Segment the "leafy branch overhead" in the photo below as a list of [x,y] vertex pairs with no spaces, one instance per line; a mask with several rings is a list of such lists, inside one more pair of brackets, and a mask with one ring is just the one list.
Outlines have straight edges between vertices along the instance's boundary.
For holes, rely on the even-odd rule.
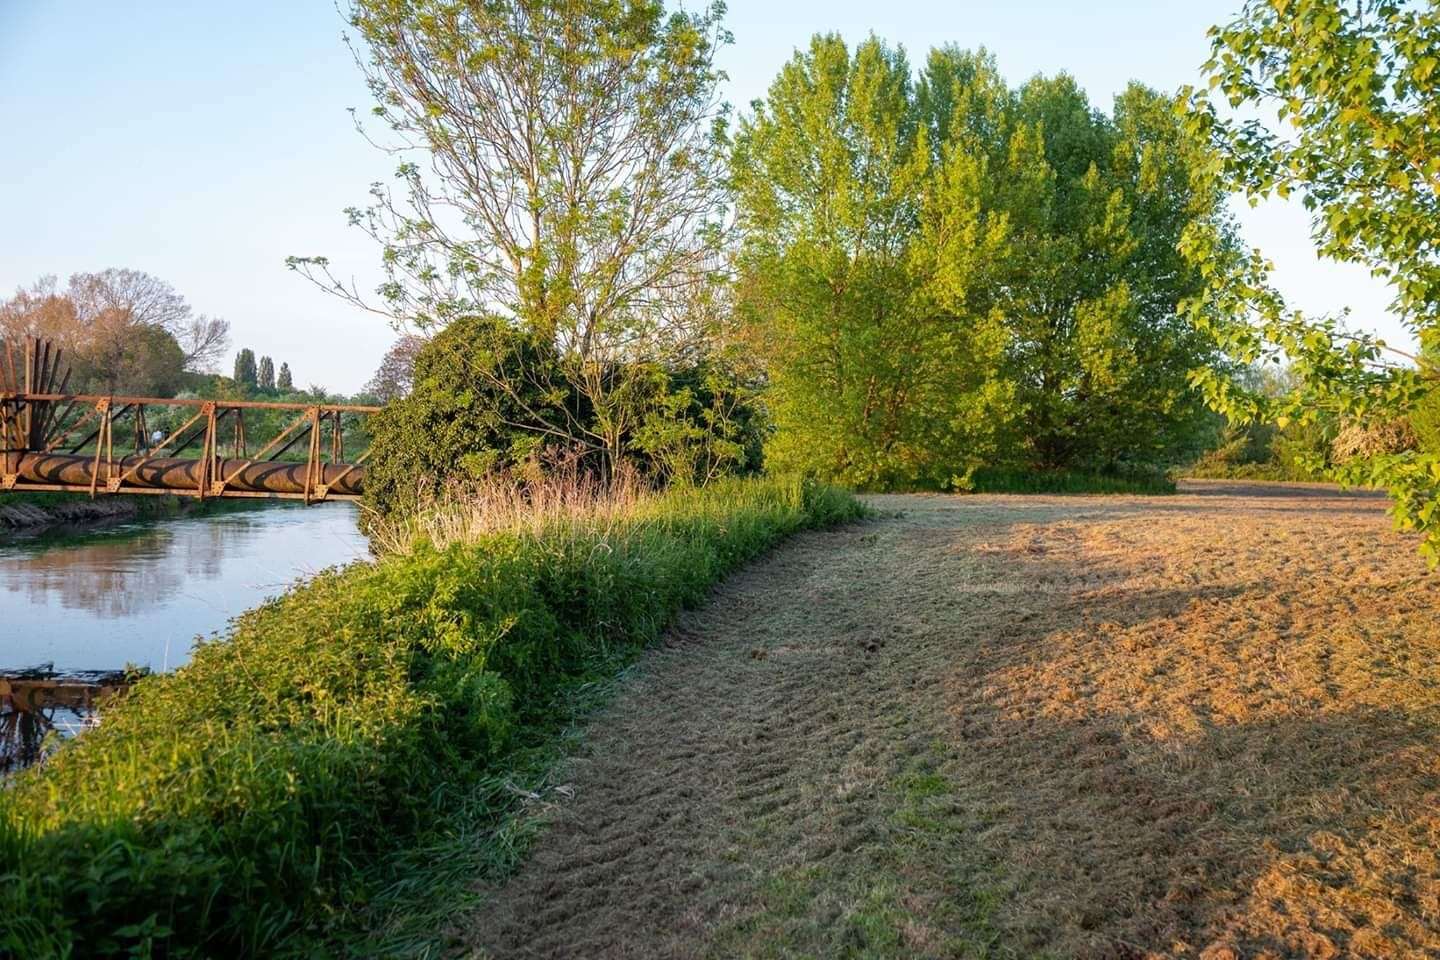
[[[1209,91],[1189,91],[1185,111],[1190,127],[1219,147],[1218,161],[1201,175],[1247,195],[1252,203],[1295,195],[1311,213],[1312,236],[1322,257],[1365,266],[1394,290],[1392,310],[1420,345],[1418,353],[1398,348],[1373,335],[1350,329],[1345,314],[1311,318],[1290,307],[1269,279],[1271,267],[1259,252],[1229,249],[1202,223],[1189,230],[1183,249],[1208,277],[1204,294],[1188,301],[1188,313],[1240,361],[1293,364],[1295,389],[1273,398],[1247,392],[1214,371],[1199,371],[1195,378],[1221,410],[1239,416],[1308,423],[1330,416],[1376,427],[1411,416],[1435,394],[1440,378],[1440,253],[1435,240],[1440,214],[1440,112],[1436,109],[1440,62],[1440,12],[1432,5],[1373,0],[1249,0],[1235,21],[1213,30]],[[1440,455],[1414,449],[1357,456],[1334,468],[1336,479],[1390,488],[1399,525],[1426,534],[1425,553],[1440,562]],[[1224,117],[1215,106],[1217,98],[1230,109]]]

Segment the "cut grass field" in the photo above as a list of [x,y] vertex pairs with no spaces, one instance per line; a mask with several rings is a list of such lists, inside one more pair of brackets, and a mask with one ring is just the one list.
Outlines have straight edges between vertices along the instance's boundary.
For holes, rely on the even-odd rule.
[[1440,946],[1440,583],[1384,517],[1385,500],[1318,487],[1187,483],[1175,497],[888,496],[871,498],[883,518],[833,531],[807,533],[726,583],[708,606],[685,616],[588,726],[582,751],[532,804],[540,835],[515,877],[485,886],[481,905],[455,920],[451,932],[481,957],[1268,957],[1437,957]]

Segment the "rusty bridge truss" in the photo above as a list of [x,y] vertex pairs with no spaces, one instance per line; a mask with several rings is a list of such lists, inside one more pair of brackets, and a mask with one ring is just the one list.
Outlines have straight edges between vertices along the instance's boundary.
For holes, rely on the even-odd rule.
[[[7,342],[0,351],[0,492],[34,490],[101,495],[178,494],[202,498],[279,498],[314,503],[330,500],[354,500],[362,494],[367,450],[345,463],[345,424],[380,409],[372,406],[67,394],[70,371],[62,368],[62,350],[34,339],[18,349]],[[288,411],[288,423],[254,450],[246,429],[246,411]],[[157,441],[146,420],[157,421],[157,409],[182,424]],[[304,442],[305,459],[291,452]]]

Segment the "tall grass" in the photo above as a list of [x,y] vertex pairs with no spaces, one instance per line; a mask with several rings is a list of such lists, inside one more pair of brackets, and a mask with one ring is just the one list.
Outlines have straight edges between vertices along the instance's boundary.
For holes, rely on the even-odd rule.
[[858,517],[861,508],[848,494],[791,480],[765,479],[646,497],[635,489],[613,500],[577,487],[476,499],[382,531],[387,555],[377,562],[331,570],[237,619],[224,639],[200,645],[189,664],[172,674],[146,678],[106,714],[102,724],[0,793],[0,954],[102,956],[154,951],[177,957],[276,953],[302,936],[323,935],[333,919],[367,896],[366,875],[419,835],[466,786],[494,776],[554,724],[564,691],[616,668],[659,634],[680,608],[699,603],[718,579],[794,531]]

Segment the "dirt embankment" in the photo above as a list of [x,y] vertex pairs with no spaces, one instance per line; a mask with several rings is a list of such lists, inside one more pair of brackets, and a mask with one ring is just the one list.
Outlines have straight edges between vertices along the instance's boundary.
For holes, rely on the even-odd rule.
[[107,522],[135,517],[140,511],[133,498],[115,497],[95,500],[73,497],[69,499],[38,502],[20,501],[0,504],[0,530],[31,530],[54,526],[65,526]]
[[1440,578],[1428,574],[1411,541],[1392,534],[1380,500],[1315,490],[1205,483],[1168,498],[876,497],[887,518],[836,532],[807,535],[727,584],[707,608],[687,618],[593,726],[529,862],[458,930],[480,956],[509,957],[1296,957],[1440,957]]

